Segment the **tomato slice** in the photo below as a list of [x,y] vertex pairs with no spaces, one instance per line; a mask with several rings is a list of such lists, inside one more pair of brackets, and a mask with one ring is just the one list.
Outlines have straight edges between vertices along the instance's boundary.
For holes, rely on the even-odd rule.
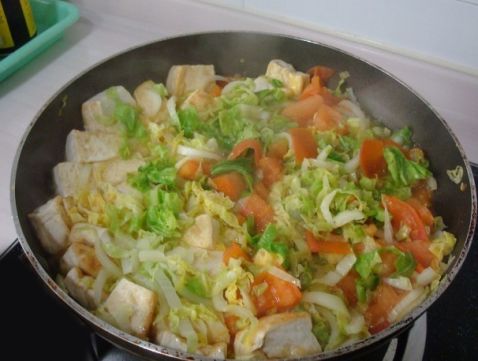
[[231,152],[229,156],[230,159],[235,159],[238,157],[248,149],[252,149],[254,152],[254,156],[255,164],[257,165],[262,157],[262,146],[258,139],[247,139],[242,141],[235,145]]
[[267,272],[263,272],[256,276],[253,283],[253,287],[264,283],[266,286],[262,293],[257,294],[253,291],[251,295],[257,311],[258,316],[280,312],[284,312],[289,310],[299,304],[302,297],[300,289],[292,283],[274,276]]
[[419,200],[415,198],[411,198],[407,200],[408,205],[409,204],[415,209],[425,225],[429,226],[433,226],[434,219],[433,215],[427,206],[425,205]]
[[325,84],[336,72],[336,70],[327,66],[317,65],[308,70],[307,73],[312,77],[318,76]]
[[355,306],[357,302],[356,281],[358,278],[358,274],[355,270],[351,270],[337,283],[337,287],[341,289],[346,299],[349,306]]
[[276,158],[268,157],[262,157],[258,164],[258,169],[262,171],[262,176],[263,176],[262,180],[263,184],[267,187],[271,187],[274,183],[281,179],[282,175],[283,166],[282,161]]
[[300,99],[304,99],[309,97],[313,95],[316,95],[320,93],[321,83],[321,81],[319,76],[313,76],[309,84],[303,91],[299,98]]
[[224,264],[228,264],[230,259],[233,258],[237,259],[238,258],[242,258],[242,259],[250,261],[250,258],[248,254],[242,249],[238,243],[234,242],[232,242],[232,244],[224,250],[223,259]]
[[282,160],[287,153],[289,149],[289,145],[287,139],[283,138],[282,138],[273,142],[270,146],[268,151],[267,156],[270,157]]
[[332,234],[327,235],[324,239],[318,239],[309,231],[305,232],[306,241],[312,253],[327,253],[344,254],[348,254],[352,252],[351,246],[340,236]]
[[184,179],[191,180],[197,179],[196,178],[197,174],[200,167],[200,160],[193,159],[188,161],[182,165],[178,172],[178,176]]
[[324,103],[323,98],[319,95],[313,95],[304,99],[291,103],[284,108],[281,114],[291,119],[298,123],[301,127],[309,125],[314,115],[318,110],[323,103]]
[[239,202],[239,212],[246,218],[251,215],[254,217],[255,225],[257,231],[261,232],[265,229],[268,224],[272,222],[274,216],[274,212],[271,206],[262,198],[254,193]]
[[239,199],[241,195],[247,187],[246,183],[243,177],[240,173],[236,172],[232,172],[220,175],[211,178],[211,180],[213,185],[216,190],[223,193],[230,198],[235,201]]
[[314,137],[310,128],[292,128],[288,130],[292,140],[292,145],[296,160],[298,164],[302,163],[303,159],[308,158],[316,158],[318,153],[317,150],[317,145]]
[[382,174],[386,169],[386,162],[383,155],[384,145],[382,141],[378,139],[367,139],[362,142],[359,158],[360,167],[365,176],[370,177],[374,177]]
[[313,120],[313,124],[317,130],[322,131],[326,131],[336,129],[339,125],[340,120],[341,118],[341,114],[329,106],[324,104],[324,105],[320,107],[318,111],[314,116]]
[[369,332],[373,334],[377,333],[389,326],[388,317],[390,312],[404,296],[405,294],[386,284],[381,283],[377,288],[372,299],[365,312],[365,318],[368,325]]
[[395,231],[398,231],[403,224],[410,229],[410,238],[413,240],[417,240],[428,241],[428,236],[423,222],[416,210],[408,203],[390,195],[384,195],[383,198],[388,210],[392,216],[392,224]]

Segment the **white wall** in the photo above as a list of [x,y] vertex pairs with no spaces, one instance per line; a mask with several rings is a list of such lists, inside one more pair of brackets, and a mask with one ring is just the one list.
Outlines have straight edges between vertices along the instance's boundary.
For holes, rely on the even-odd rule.
[[470,73],[478,74],[478,0],[203,0],[206,2],[250,12],[326,32],[369,44],[450,67]]

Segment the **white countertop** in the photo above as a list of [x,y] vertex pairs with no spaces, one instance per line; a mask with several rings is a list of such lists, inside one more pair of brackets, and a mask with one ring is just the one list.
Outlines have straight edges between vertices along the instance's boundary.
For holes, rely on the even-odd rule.
[[0,153],[0,253],[17,238],[10,210],[10,173],[17,146],[27,126],[45,102],[63,85],[77,74],[103,59],[130,47],[166,37],[187,33],[217,30],[251,30],[280,33],[298,36],[338,47],[370,61],[388,70],[420,93],[447,121],[462,143],[469,158],[474,162],[478,162],[478,118],[478,103],[475,98],[478,93],[478,78],[372,47],[356,43],[330,35],[256,16],[193,1],[183,0],[101,0],[76,0],[81,15],[81,19],[66,32],[65,37],[36,59],[8,79],[0,83],[0,142],[2,149]]

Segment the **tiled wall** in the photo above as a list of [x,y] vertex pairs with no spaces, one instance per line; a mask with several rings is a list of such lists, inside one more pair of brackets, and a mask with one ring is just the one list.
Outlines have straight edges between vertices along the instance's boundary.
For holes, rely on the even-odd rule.
[[478,74],[478,0],[326,0],[203,0],[203,1],[281,20],[352,39],[423,59],[430,60],[455,68]]

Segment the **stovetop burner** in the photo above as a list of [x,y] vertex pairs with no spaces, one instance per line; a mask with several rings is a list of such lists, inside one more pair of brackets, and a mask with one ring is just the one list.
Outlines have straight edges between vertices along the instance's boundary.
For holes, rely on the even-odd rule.
[[[93,333],[69,310],[47,292],[23,255],[20,245],[16,242],[0,256],[0,301],[2,316],[1,354],[13,360],[30,360],[34,359],[54,361],[137,361],[141,359],[118,348]],[[474,264],[478,258],[478,234],[475,234],[475,239],[465,262],[458,275],[446,291],[422,317],[417,320],[409,332],[363,356],[350,358],[356,361],[364,360],[371,361],[447,361],[451,360],[464,361],[476,360],[478,353],[478,277],[478,267]],[[478,182],[478,167],[473,167],[475,182]]]

